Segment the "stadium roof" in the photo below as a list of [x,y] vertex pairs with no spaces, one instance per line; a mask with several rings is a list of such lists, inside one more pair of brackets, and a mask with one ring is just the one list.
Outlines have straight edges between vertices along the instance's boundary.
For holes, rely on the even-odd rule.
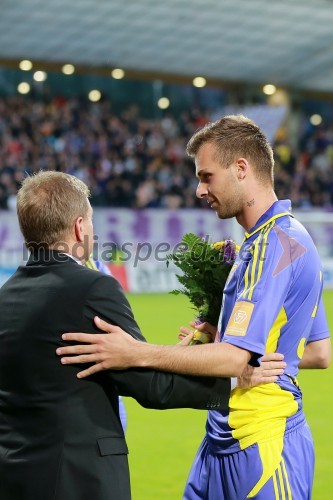
[[175,75],[198,76],[229,82],[273,83],[280,86],[333,93],[333,0],[325,0],[124,0],[53,0],[1,0],[0,12],[0,59],[12,61],[27,58],[41,61],[78,64],[93,67],[117,67],[153,73],[170,73]]

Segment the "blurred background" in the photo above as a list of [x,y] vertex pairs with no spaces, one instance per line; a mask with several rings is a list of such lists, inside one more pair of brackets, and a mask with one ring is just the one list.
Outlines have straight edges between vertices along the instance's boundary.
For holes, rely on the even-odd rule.
[[[323,260],[326,305],[330,323],[333,327],[333,142],[333,2],[329,0],[284,0],[268,2],[264,0],[166,0],[162,3],[151,0],[79,0],[70,4],[64,0],[2,0],[0,10],[0,286],[27,257],[16,219],[16,193],[24,177],[42,169],[63,171],[81,178],[91,188],[96,238],[94,256],[105,261],[127,292],[143,331],[149,340],[159,343],[175,343],[179,325],[192,319],[192,312],[184,300],[166,294],[177,285],[174,268],[166,269],[165,256],[175,248],[184,233],[190,231],[213,240],[231,237],[240,242],[243,231],[232,221],[219,221],[208,205],[195,198],[196,180],[192,161],[185,154],[186,143],[196,129],[224,114],[243,113],[259,124],[273,145],[275,156],[275,186],[278,197],[291,199],[295,214],[311,233]],[[142,410],[133,402],[126,402],[128,410],[128,437],[130,445],[134,500],[180,498],[190,464],[204,431],[204,413],[190,411],[158,412]],[[332,372],[301,374],[306,405],[317,448],[317,468],[314,499],[330,499],[333,483],[330,473],[333,463],[330,441],[333,406],[329,398]]]

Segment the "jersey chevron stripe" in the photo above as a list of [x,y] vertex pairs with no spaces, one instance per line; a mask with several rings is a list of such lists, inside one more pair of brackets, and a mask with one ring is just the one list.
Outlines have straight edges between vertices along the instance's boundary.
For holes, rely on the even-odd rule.
[[281,462],[278,469],[278,475],[280,487],[281,494],[281,498],[282,500],[286,500],[286,497],[284,483],[281,468]]
[[284,458],[282,456],[282,461],[281,463],[282,469],[285,479],[287,491],[288,497],[287,495],[288,500],[292,500],[292,496],[290,484],[288,475],[285,464]]
[[[249,266],[248,265],[247,274],[247,279],[244,284],[244,290],[243,294],[244,298],[249,298],[248,295],[252,287],[255,282],[256,272],[256,266],[259,265],[259,261],[258,257],[262,235],[262,231],[257,238],[253,246],[253,256]],[[249,276],[250,278],[250,284],[249,281]]]
[[[247,295],[253,284],[255,277],[255,270],[258,259],[258,250],[260,243],[260,242],[262,235],[260,234],[252,248],[253,257],[252,258],[250,263],[249,264],[245,274],[244,283],[244,289],[243,294],[242,294],[244,298],[248,298]],[[250,285],[249,282],[249,277],[250,279]]]
[[275,224],[275,221],[273,221],[268,227],[266,232],[265,233],[263,240],[260,258],[259,269],[260,276],[261,278],[264,263],[265,259],[265,256],[268,244],[267,242],[270,230],[272,229]]
[[[245,274],[244,281],[244,286],[243,297],[251,300],[255,286],[260,280],[262,274],[263,266],[267,244],[267,240],[270,229],[274,226],[274,220],[270,224],[266,225],[260,233],[255,242],[254,247],[253,254],[253,258]],[[249,282],[249,276],[251,276],[250,285]]]
[[259,260],[260,246],[262,238],[262,233],[261,233],[256,242],[254,247],[253,264],[251,272],[251,280],[249,289],[247,293],[248,293],[248,298],[250,299],[251,298],[250,294],[256,281],[258,273],[259,264]]
[[275,500],[280,500],[279,497],[279,493],[277,483],[276,475],[276,471],[275,471],[272,477],[273,481],[273,484],[275,496]]
[[258,261],[258,274],[256,279],[252,286],[250,288],[248,297],[251,301],[252,298],[254,289],[257,283],[260,281],[263,269],[264,259],[265,259],[265,255],[267,244],[267,240],[269,232],[273,226],[275,222],[274,220],[272,223],[266,226],[262,232],[261,238],[258,244],[258,252],[260,249],[260,257]]

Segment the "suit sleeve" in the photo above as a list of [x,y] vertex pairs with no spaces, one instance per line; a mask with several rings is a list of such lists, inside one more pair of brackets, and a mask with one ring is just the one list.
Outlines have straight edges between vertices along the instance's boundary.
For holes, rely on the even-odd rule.
[[[230,395],[230,379],[224,378],[202,377],[185,376],[147,369],[128,369],[130,370],[104,372],[105,377],[114,384],[121,395],[135,398],[143,407],[158,409],[184,408],[205,409],[216,409],[220,410],[227,409]],[[100,275],[90,288],[85,305],[85,314],[90,323],[93,324],[93,317],[97,315],[106,321],[120,327],[138,340],[145,341],[135,320],[131,308],[119,283],[112,277]],[[95,327],[95,333],[100,333]]]

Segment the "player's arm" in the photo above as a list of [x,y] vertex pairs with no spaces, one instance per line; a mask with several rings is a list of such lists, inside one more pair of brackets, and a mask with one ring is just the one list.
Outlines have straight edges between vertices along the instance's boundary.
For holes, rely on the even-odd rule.
[[99,318],[95,318],[95,322],[98,328],[111,335],[90,335],[78,333],[68,333],[63,335],[63,340],[70,341],[85,342],[91,345],[71,346],[58,349],[57,353],[61,355],[72,354],[79,354],[74,360],[70,358],[62,358],[62,363],[98,363],[83,372],[84,376],[92,374],[103,369],[122,369],[131,367],[148,368],[183,374],[203,376],[230,377],[241,376],[252,354],[244,349],[227,344],[218,343],[185,347],[181,345],[156,345],[138,341],[126,333],[123,329],[103,321]]
[[304,354],[300,363],[299,368],[304,369],[325,369],[330,365],[331,359],[331,348],[330,335],[322,297],[321,296],[313,322],[308,342],[305,348]]
[[[102,329],[113,334],[90,339],[73,334],[66,334],[65,340],[96,343],[94,348],[96,352],[80,351],[73,352],[67,349],[59,354],[80,354],[84,355],[76,358],[76,362],[96,362],[96,365],[83,372],[85,376],[96,372],[102,369],[120,369],[131,367],[151,368],[183,374],[225,377],[237,377],[242,375],[254,352],[254,361],[265,353],[266,335],[273,323],[283,303],[289,283],[290,269],[282,276],[278,277],[269,283],[270,291],[274,299],[269,298],[269,309],[266,302],[260,299],[267,296],[267,277],[271,276],[279,257],[276,253],[277,241],[276,236],[269,259],[263,254],[268,245],[261,245],[258,240],[251,266],[247,272],[244,287],[244,294],[239,298],[231,315],[225,333],[224,342],[195,346],[188,348],[181,346],[164,346],[148,344],[144,344],[126,336],[122,330],[111,325],[104,325]],[[258,338],[258,331],[264,331],[262,337]],[[63,362],[71,362],[66,357]],[[253,290],[256,285],[256,289],[253,295]]]
[[299,368],[302,369],[325,369],[329,367],[331,360],[331,342],[329,338],[324,339],[310,342],[306,345],[305,349],[304,354],[300,363]]
[[[272,353],[266,353],[261,359],[260,366],[254,367],[249,364],[247,364],[241,376],[232,379],[232,388],[236,386],[240,388],[244,389],[263,384],[272,383],[276,382],[279,376],[283,374],[286,365],[283,354],[274,352]],[[198,325],[194,322],[190,322],[190,326],[193,328],[210,333],[213,340],[214,340],[216,333],[216,327],[206,322]],[[188,337],[193,337],[194,331],[195,330],[182,326],[179,333],[178,338],[183,342],[187,342]]]
[[[133,339],[126,334],[126,332],[96,317],[95,321],[99,329],[112,335],[94,335],[82,333],[70,333],[62,335],[64,340],[85,343],[85,344],[67,346],[62,348],[57,348],[57,354],[66,357],[61,358],[62,364],[96,363],[77,374],[80,379],[104,370],[119,369],[139,364],[141,367],[141,359],[142,344],[133,343]],[[278,376],[282,374],[286,365],[283,359],[283,355],[279,353],[270,353],[263,357],[260,367],[256,368],[246,365],[239,377],[237,385],[243,388],[251,387],[255,385],[270,383],[275,382]],[[212,369],[205,360],[204,368],[206,373],[211,373]],[[182,341],[182,346],[186,345],[188,337]],[[132,353],[132,347],[140,349]],[[161,347],[166,351],[163,346],[151,346],[154,347]],[[200,355],[201,361],[206,359]],[[197,367],[194,375],[198,375]],[[148,386],[153,388],[153,383]],[[120,380],[125,379],[121,375]],[[222,370],[218,369],[219,374]],[[183,367],[178,370],[185,369]]]
[[[131,367],[153,368],[182,374],[215,376],[222,377],[236,377],[241,376],[253,353],[255,353],[254,360],[265,353],[266,338],[258,338],[257,332],[262,330],[268,332],[283,302],[289,277],[290,269],[287,278],[281,282],[280,277],[270,284],[275,299],[269,301],[270,309],[265,302],[252,298],[252,292],[245,297],[240,297],[230,318],[230,322],[226,329],[225,342],[188,347],[178,346],[165,346],[155,345],[138,342],[126,335],[122,329],[106,324],[98,323],[99,328],[113,334],[92,337],[82,336],[78,334],[67,334],[63,337],[66,341],[87,342],[94,344],[93,348],[84,349],[78,345],[76,351],[72,348],[65,348],[60,351],[60,355],[73,354],[79,354],[75,362],[94,362],[95,365],[83,371],[82,375],[87,376],[103,369],[120,369]],[[255,271],[257,264],[260,271],[264,266],[264,255],[260,255],[254,263],[253,272],[249,270],[248,286],[253,287],[252,278],[262,274]],[[266,278],[275,262],[270,261],[276,257],[274,250],[273,257],[265,260],[265,268],[270,268],[263,274]],[[260,295],[266,295],[267,285],[266,280],[261,280]],[[279,300],[277,300],[277,281],[279,286]],[[64,358],[63,363],[71,362],[70,358]],[[239,329],[238,320],[239,316],[242,320]],[[258,252],[265,247],[258,246]]]
[[234,346],[230,344],[218,343],[199,345],[188,348],[179,345],[171,346],[164,346],[148,344],[132,345],[130,350],[127,354],[128,358],[126,362],[131,364],[132,366],[145,367],[185,374],[224,377],[237,377],[242,374],[251,357],[251,353],[245,349]]

